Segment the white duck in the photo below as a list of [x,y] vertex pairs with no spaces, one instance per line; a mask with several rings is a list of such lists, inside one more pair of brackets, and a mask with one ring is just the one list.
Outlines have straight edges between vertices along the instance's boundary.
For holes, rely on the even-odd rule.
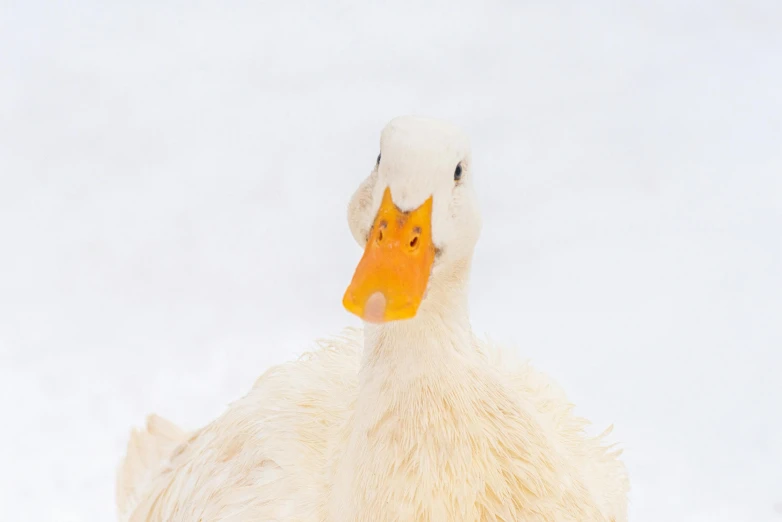
[[456,128],[438,121],[404,116],[390,122],[382,132],[379,162],[357,191],[349,204],[349,227],[365,251],[343,300],[345,307],[365,320],[364,332],[350,330],[296,361],[270,369],[258,379],[250,393],[203,429],[188,435],[161,417],[151,416],[144,431],[134,432],[119,472],[116,492],[121,521],[315,521],[319,522],[496,521],[626,521],[628,481],[618,453],[583,432],[587,422],[574,416],[565,396],[552,382],[526,365],[501,361],[499,347],[479,340],[471,332],[467,302],[467,284],[473,250],[481,227],[473,187],[468,138]]

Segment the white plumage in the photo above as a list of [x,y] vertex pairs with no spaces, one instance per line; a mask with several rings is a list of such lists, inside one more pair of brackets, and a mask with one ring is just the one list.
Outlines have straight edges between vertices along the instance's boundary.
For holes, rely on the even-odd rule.
[[[470,329],[466,292],[472,252],[481,228],[472,185],[468,139],[457,129],[442,122],[405,116],[394,120],[382,132],[380,162],[353,196],[348,214],[351,231],[361,246],[367,245],[386,188],[400,211],[414,210],[432,196],[431,237],[437,252],[423,299],[414,318],[377,324],[366,323],[363,331],[349,330],[334,339],[320,341],[318,349],[293,362],[272,368],[259,378],[248,395],[233,404],[217,420],[189,435],[159,417],[151,416],[146,429],[133,434],[118,475],[117,494],[120,521],[300,521],[305,522],[586,521],[625,522],[628,482],[619,452],[603,444],[604,436],[589,438],[584,431],[587,422],[575,416],[562,390],[526,364],[510,361],[498,345],[477,339]],[[454,169],[458,163],[462,176],[455,182]]]

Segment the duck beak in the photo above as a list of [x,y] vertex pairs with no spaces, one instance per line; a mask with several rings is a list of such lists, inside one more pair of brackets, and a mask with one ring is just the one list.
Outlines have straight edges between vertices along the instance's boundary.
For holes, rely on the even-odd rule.
[[409,319],[415,316],[426,290],[435,255],[435,248],[432,240],[431,225],[432,201],[431,195],[418,209],[407,212],[400,211],[393,202],[389,188],[386,188],[381,205],[374,222],[361,260],[343,298],[343,305],[350,312],[369,322],[380,323],[391,321]]

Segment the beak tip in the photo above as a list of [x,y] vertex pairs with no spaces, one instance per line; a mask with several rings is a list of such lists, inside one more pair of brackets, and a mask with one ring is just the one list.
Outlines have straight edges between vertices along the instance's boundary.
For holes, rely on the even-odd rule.
[[365,321],[376,323],[383,322],[385,314],[387,301],[385,295],[381,292],[377,291],[370,296],[365,304],[363,317]]
[[387,300],[385,294],[380,291],[374,292],[366,301],[363,305],[356,298],[352,293],[348,291],[343,298],[343,307],[349,312],[357,316],[367,322],[379,324],[386,322],[386,318]]

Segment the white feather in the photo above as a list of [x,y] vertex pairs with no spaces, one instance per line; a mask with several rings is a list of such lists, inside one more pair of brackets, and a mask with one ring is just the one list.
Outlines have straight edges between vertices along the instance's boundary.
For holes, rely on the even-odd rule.
[[[507,359],[509,353],[496,344],[478,340],[470,330],[466,293],[472,251],[481,226],[472,190],[468,140],[460,131],[442,122],[408,117],[393,120],[381,135],[381,163],[356,192],[349,207],[349,222],[356,241],[363,244],[385,187],[391,187],[395,204],[409,210],[433,195],[433,236],[442,253],[433,270],[427,292],[415,319],[365,327],[364,331],[348,330],[334,339],[319,341],[319,348],[293,362],[272,368],[259,378],[251,391],[212,423],[188,436],[172,428],[168,437],[142,436],[145,447],[139,451],[139,435],[133,438],[118,481],[118,504],[122,521],[304,521],[308,522],[461,521],[626,521],[628,481],[618,453],[603,442],[607,433],[592,439],[583,431],[588,422],[574,415],[562,389],[527,364]],[[462,162],[463,180],[454,184],[453,169]],[[179,445],[171,451],[172,436]]]

